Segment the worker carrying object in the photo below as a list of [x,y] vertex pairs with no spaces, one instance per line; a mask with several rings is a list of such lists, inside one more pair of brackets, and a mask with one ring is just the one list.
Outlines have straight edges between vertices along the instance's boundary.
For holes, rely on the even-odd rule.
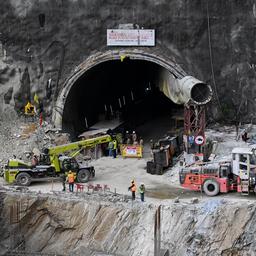
[[34,105],[33,105],[29,102],[28,102],[25,107],[25,114],[28,115],[35,115],[35,109]]
[[132,192],[132,200],[136,200],[135,199],[136,185],[134,180],[131,181],[131,186],[127,189]]
[[144,203],[144,199],[145,187],[144,183],[141,183],[139,187],[139,191],[142,203],[143,201]]
[[75,174],[70,170],[68,174],[67,179],[69,186],[69,191],[72,192],[74,191],[74,186],[75,178]]

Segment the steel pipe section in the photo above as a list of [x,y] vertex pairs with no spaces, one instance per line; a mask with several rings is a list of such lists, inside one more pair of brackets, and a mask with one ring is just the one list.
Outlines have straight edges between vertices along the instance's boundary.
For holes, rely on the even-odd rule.
[[191,76],[185,76],[182,78],[177,78],[171,73],[167,70],[163,70],[159,77],[159,84],[158,84],[160,91],[161,91],[176,104],[186,104],[190,103],[198,105],[202,105],[207,103],[211,100],[212,96],[212,91],[211,86]]

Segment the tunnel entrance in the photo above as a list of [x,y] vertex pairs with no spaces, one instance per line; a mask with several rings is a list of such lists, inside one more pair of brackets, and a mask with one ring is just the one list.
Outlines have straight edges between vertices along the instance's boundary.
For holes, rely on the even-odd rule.
[[74,138],[96,123],[104,120],[119,119],[125,128],[131,130],[140,130],[140,134],[151,136],[155,133],[154,129],[158,127],[157,131],[158,135],[163,135],[171,124],[171,116],[183,111],[183,106],[175,104],[159,90],[159,83],[161,83],[161,74],[165,68],[160,65],[150,61],[126,58],[122,61],[118,60],[111,60],[103,62],[89,69],[75,81],[67,95],[63,111],[62,122],[62,129],[66,132],[70,133]]

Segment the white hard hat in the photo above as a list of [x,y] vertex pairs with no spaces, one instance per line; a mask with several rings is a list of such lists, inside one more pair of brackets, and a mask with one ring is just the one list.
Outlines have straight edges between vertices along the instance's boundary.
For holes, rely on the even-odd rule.
[[144,185],[143,181],[142,183],[141,181],[141,185]]
[[132,132],[135,133],[135,131]]

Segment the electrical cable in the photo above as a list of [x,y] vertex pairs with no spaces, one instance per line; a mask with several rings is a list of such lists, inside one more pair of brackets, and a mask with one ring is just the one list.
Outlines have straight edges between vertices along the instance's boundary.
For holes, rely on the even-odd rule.
[[221,112],[222,116],[224,116],[223,113],[219,98],[217,90],[217,86],[216,85],[214,72],[212,56],[212,47],[210,31],[210,24],[209,11],[208,0],[206,0],[207,6],[207,22],[208,36],[208,40],[209,52],[211,68],[212,78],[215,92],[217,103]]

